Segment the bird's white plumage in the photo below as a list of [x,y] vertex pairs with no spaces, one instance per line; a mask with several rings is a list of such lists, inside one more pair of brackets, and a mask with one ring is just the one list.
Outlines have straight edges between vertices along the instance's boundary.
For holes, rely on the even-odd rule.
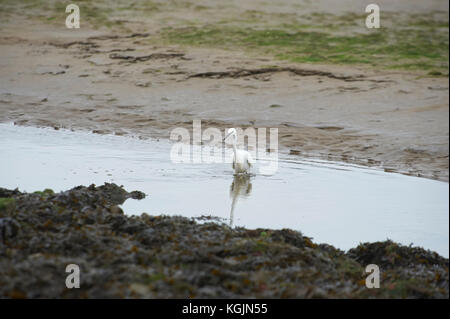
[[237,149],[237,133],[235,128],[229,128],[228,133],[224,139],[230,138],[232,143],[234,153],[233,158],[232,166],[236,174],[245,174],[249,173],[252,165],[253,160],[250,153],[248,151]]
[[233,160],[233,164],[232,166],[235,171],[235,173],[248,173],[251,167],[251,161],[252,161],[250,153],[246,151],[242,150],[236,149],[234,153]]

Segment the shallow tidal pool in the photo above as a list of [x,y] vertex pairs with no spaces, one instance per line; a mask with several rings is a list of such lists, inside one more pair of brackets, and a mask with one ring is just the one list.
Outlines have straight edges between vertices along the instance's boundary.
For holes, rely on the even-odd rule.
[[344,250],[357,246],[361,242],[370,242],[389,239],[407,245],[411,244],[433,250],[444,256],[449,257],[449,183],[381,171],[347,164],[307,159],[280,154],[277,173],[269,176],[257,174],[249,178],[235,178],[230,163],[211,164],[173,163],[170,159],[171,142],[167,141],[143,140],[135,138],[40,128],[15,126],[11,124],[0,124],[0,187],[30,192],[50,188],[56,191],[66,190],[79,185],[101,184],[111,182],[124,186],[127,191],[140,190],[148,195],[141,201],[129,199],[121,206],[126,214],[179,215],[190,217],[213,216],[232,226],[242,226],[248,228],[288,228],[298,230],[318,243],[327,243]]

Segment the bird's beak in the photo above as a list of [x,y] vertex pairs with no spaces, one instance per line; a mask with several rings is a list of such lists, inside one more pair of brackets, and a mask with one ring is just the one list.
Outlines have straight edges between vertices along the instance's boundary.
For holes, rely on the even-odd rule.
[[223,142],[224,141],[233,133],[229,133],[223,138]]

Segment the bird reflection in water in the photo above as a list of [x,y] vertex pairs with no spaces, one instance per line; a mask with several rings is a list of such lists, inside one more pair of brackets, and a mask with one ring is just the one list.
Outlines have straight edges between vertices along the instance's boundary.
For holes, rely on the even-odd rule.
[[234,217],[234,210],[237,203],[239,196],[244,198],[250,195],[252,189],[252,185],[250,181],[250,175],[246,174],[236,174],[231,185],[230,190],[230,196],[232,200],[230,215],[230,227],[233,227]]

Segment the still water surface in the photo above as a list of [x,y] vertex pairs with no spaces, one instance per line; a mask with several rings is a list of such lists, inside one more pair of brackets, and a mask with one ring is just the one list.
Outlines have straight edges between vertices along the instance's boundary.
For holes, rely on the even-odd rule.
[[171,162],[169,156],[172,145],[167,141],[141,140],[134,138],[39,128],[15,126],[11,124],[0,124],[0,187],[15,188],[28,192],[50,188],[56,191],[66,190],[78,185],[101,184],[105,182],[114,182],[128,190],[141,190],[148,195],[143,201],[127,200],[122,206],[126,214],[182,215],[188,217],[210,215],[222,218],[228,224],[250,228],[288,228],[299,230],[319,243],[327,243],[346,250],[363,242],[390,239],[407,245],[412,244],[436,251],[445,257],[449,255],[449,183],[391,173],[349,165],[316,160],[309,160],[287,155],[280,155],[278,173],[270,176],[257,175],[247,179],[235,179],[230,164],[176,164]]

